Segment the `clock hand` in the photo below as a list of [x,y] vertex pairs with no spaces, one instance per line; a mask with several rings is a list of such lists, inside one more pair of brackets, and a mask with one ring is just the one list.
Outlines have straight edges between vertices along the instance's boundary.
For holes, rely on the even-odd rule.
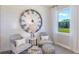
[[32,18],[31,22],[34,23],[34,20]]

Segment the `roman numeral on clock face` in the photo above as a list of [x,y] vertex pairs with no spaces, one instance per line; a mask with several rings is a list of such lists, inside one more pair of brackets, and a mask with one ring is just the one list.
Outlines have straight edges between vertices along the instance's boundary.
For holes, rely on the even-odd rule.
[[20,22],[22,29],[24,29],[26,32],[30,32],[31,30],[29,25],[33,24],[35,24],[31,26],[36,27],[35,31],[33,32],[38,32],[42,25],[42,18],[40,14],[40,13],[35,10],[31,9],[26,9],[28,10],[25,10],[22,14],[20,18]]

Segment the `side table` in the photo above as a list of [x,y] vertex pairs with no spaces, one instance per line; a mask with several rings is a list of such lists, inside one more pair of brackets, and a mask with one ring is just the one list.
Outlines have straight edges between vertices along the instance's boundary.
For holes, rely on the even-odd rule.
[[30,38],[29,43],[31,43],[33,45],[37,46],[37,38],[35,37],[31,39]]

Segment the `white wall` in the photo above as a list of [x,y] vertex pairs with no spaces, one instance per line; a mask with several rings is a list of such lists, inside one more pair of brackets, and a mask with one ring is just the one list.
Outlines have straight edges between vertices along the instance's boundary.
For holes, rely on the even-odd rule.
[[[0,28],[1,26],[1,15],[0,17]],[[0,49],[1,49],[1,39],[0,38]],[[1,14],[1,5],[0,7],[0,16]],[[0,37],[1,38],[1,34],[0,36]],[[1,29],[0,32],[1,33]]]
[[79,6],[77,6],[78,10],[77,8],[78,12],[77,11],[78,15],[77,18],[78,16],[78,20],[77,23],[78,21],[77,27],[78,25],[78,33],[77,31],[78,35],[77,33],[78,39],[78,44],[77,42],[78,46],[78,54],[79,52]]
[[53,38],[56,44],[62,45],[63,46],[69,49],[70,49],[70,35],[65,34],[57,32],[57,24],[58,26],[57,21],[58,23],[56,15],[56,10],[60,9],[64,7],[67,7],[65,6],[58,6],[60,7],[56,7],[51,9],[52,13],[52,27],[51,25],[52,29],[52,32]]
[[43,25],[40,31],[40,32],[44,32],[42,31],[46,32],[50,31],[49,30],[47,26],[50,26],[48,25],[49,15],[49,9],[47,7],[43,6],[33,6],[29,5],[31,6],[27,5],[29,6],[1,6],[1,20],[0,18],[1,23],[0,30],[1,30],[0,34],[1,38],[1,51],[11,50],[10,49],[10,38],[9,38],[11,34],[18,33],[22,34],[21,35],[26,37],[28,34],[29,33],[27,33],[21,29],[21,27],[19,25],[19,18],[21,13],[25,10],[30,8],[38,11],[41,15],[43,19]]
[[75,52],[75,53],[79,53],[79,35],[78,37],[79,33],[79,6],[70,6],[71,11],[71,15],[70,26],[70,34],[69,35],[58,33],[57,32],[57,23],[56,18],[58,18],[54,15],[57,13],[55,13],[57,9],[57,8],[61,8],[63,6],[59,6],[61,7],[52,8],[52,21],[53,25],[52,26],[52,32],[53,38],[56,44],[60,45]]

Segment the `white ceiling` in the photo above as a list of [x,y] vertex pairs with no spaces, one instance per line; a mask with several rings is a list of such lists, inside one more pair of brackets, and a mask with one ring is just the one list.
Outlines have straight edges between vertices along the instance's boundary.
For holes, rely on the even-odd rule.
[[57,6],[58,5],[42,5],[49,8],[53,8]]

